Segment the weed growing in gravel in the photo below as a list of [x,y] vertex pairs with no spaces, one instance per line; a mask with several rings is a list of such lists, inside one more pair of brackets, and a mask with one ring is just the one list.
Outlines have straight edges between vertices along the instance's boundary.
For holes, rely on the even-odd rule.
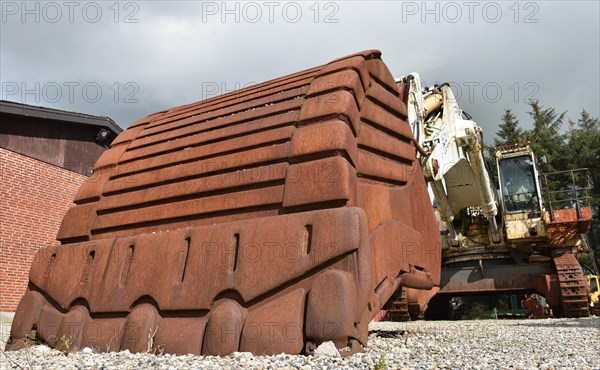
[[61,343],[60,347],[57,349],[65,355],[67,355],[71,352],[73,343],[75,342],[76,338],[75,336],[71,336],[71,335],[68,336],[63,334],[61,337],[59,342]]
[[151,353],[153,352],[154,342],[154,338],[158,329],[158,327],[156,327],[153,332],[150,328],[150,330],[148,334],[147,346],[146,353]]
[[155,346],[154,340],[158,327],[156,327],[153,331],[150,329],[148,336],[146,353],[162,356],[164,352],[165,347],[164,344],[157,345]]
[[379,359],[375,364],[373,369],[376,370],[385,370],[387,369],[387,365],[385,359],[384,354],[381,354]]
[[106,346],[106,352],[110,352],[110,350],[112,343],[115,338],[116,334],[113,334],[113,335],[110,339],[107,345]]

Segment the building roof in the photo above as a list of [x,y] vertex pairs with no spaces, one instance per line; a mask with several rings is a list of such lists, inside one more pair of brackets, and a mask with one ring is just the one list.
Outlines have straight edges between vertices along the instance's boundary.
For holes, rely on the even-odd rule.
[[0,100],[0,113],[12,114],[39,118],[56,120],[69,123],[91,125],[105,128],[113,132],[115,136],[124,131],[110,117],[93,115],[51,108],[36,106],[4,100]]

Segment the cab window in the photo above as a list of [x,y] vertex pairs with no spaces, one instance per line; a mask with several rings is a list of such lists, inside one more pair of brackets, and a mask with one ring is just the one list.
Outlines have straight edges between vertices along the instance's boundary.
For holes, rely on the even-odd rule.
[[537,192],[533,162],[529,155],[515,157],[503,159],[499,162],[503,200],[504,206],[507,212],[522,212],[539,210],[540,206]]

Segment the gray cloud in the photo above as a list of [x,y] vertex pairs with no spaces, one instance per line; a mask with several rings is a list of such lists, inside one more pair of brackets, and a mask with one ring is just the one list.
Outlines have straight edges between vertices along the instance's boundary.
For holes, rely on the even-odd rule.
[[22,2],[2,1],[0,75],[3,99],[113,117],[123,127],[142,117],[165,108],[191,102],[324,63],[341,56],[365,49],[380,49],[388,66],[396,77],[417,71],[427,83],[450,81],[458,91],[461,105],[484,127],[487,140],[491,140],[504,109],[513,109],[524,127],[529,123],[527,98],[539,99],[544,106],[551,106],[575,119],[583,107],[595,116],[600,115],[600,36],[599,3],[594,1],[508,2],[390,2],[386,1],[314,2],[169,2],[147,1],[119,2],[71,2],[31,2],[23,9]]

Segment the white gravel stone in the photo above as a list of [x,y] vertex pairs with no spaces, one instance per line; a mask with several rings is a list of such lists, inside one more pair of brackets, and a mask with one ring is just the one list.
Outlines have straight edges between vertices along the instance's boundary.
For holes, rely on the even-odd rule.
[[[297,356],[282,354],[267,356],[254,356],[248,353],[234,353],[228,356],[214,356],[135,354],[125,351],[114,353],[95,353],[95,350],[65,354],[41,345],[18,351],[0,353],[0,369],[95,369],[99,370],[126,369],[261,369],[266,370],[295,369],[452,369],[600,369],[600,317],[580,319],[511,320],[414,322],[404,323],[374,323],[370,325],[369,345],[364,352],[346,358],[323,356]],[[0,337],[0,348],[4,348],[8,335],[8,330],[2,330]]]
[[341,357],[339,352],[333,342],[329,341],[320,344],[315,350],[313,355],[317,356]]

